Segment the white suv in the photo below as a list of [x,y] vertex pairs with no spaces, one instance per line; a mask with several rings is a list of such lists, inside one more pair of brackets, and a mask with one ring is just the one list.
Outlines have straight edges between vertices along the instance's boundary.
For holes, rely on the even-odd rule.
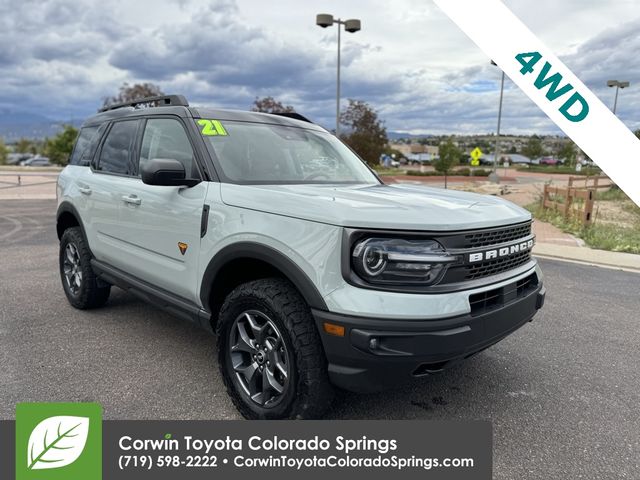
[[240,412],[248,418],[307,418],[321,416],[330,403],[333,385],[355,391],[376,391],[409,379],[437,372],[494,344],[533,318],[545,299],[541,273],[532,254],[531,214],[500,198],[408,185],[385,185],[349,148],[327,131],[296,114],[266,114],[190,107],[183,96],[164,96],[114,106],[85,121],[68,164],[58,179],[57,233],[60,239],[60,272],[65,293],[73,307],[85,309],[104,305],[114,284],[217,334],[219,365],[227,390]]

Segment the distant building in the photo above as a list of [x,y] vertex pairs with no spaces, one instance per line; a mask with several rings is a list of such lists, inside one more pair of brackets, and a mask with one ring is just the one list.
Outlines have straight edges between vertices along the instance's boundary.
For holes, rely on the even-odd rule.
[[395,149],[401,152],[405,157],[410,158],[411,155],[427,154],[431,157],[435,157],[439,155],[439,146],[426,145],[418,144],[419,143],[403,144],[395,143],[391,144],[391,148]]

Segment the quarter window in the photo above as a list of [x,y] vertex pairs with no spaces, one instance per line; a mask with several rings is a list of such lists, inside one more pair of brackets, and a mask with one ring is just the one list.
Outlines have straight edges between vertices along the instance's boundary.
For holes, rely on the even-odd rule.
[[97,132],[98,128],[99,127],[95,126],[82,128],[77,139],[71,156],[69,160],[69,164],[73,165],[88,166],[90,159],[87,153]]

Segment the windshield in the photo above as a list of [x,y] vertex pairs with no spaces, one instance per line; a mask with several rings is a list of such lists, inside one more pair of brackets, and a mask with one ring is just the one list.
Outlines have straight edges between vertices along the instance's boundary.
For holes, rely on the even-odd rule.
[[342,183],[375,184],[380,183],[375,176],[352,151],[330,133],[285,126],[267,124],[224,121],[223,134],[203,135],[216,156],[226,178],[233,183],[266,184],[283,183],[316,183],[327,184]]

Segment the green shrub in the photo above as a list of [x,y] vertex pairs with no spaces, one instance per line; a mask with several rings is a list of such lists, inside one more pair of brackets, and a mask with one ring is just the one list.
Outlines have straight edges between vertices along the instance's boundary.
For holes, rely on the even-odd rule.
[[[472,170],[466,167],[464,167],[449,172],[449,176],[464,176],[483,177],[487,177],[490,173],[490,171],[483,169],[476,169]],[[405,173],[410,176],[444,176],[442,173],[434,171],[429,171],[423,172],[415,170],[410,170]]]
[[444,176],[440,173],[435,171],[428,171],[422,172],[418,170],[409,170],[408,172],[407,170],[407,175],[412,176]]
[[526,171],[538,173],[560,174],[583,175],[593,176],[601,174],[601,170],[597,167],[583,167],[581,172],[576,172],[575,167],[558,165],[554,166],[550,165],[535,165],[531,164],[531,165],[520,166],[515,169],[518,171]]
[[377,165],[373,167],[373,168],[377,174],[382,176],[389,175],[402,175],[406,174],[406,171],[402,169],[396,168],[386,168],[382,166],[378,165]]

